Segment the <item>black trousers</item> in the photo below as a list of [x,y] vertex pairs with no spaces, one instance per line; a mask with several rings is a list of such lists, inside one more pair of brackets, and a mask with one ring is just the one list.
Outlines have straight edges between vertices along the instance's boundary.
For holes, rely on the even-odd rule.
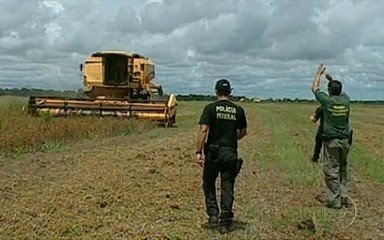
[[[234,189],[235,179],[238,173],[237,168],[237,154],[236,149],[232,148],[220,148],[218,154],[217,159],[211,159],[208,153],[207,158],[204,164],[203,177],[203,188],[205,196],[206,211],[209,216],[220,216],[220,221],[224,222],[232,220],[234,215],[232,211],[233,204],[234,200]],[[216,195],[216,181],[219,175],[220,173],[221,184],[220,211],[218,207]]]
[[317,161],[319,158],[323,142],[322,132],[319,130],[318,129],[315,139],[315,145],[314,149],[313,160]]

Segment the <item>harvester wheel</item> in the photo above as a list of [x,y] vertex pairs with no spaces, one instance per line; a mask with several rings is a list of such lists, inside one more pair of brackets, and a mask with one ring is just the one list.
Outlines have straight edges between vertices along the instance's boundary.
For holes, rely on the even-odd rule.
[[176,113],[170,120],[171,126],[175,124],[176,122]]
[[174,116],[165,122],[165,127],[168,128],[166,127],[171,127],[175,124],[176,120],[176,113]]

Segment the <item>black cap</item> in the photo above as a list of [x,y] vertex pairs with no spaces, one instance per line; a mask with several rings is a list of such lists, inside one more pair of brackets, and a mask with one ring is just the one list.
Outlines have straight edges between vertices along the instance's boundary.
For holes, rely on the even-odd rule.
[[333,79],[332,75],[328,73],[325,75],[325,78],[330,81],[334,80]]
[[228,80],[226,79],[221,79],[217,81],[215,86],[215,90],[217,90],[219,92],[231,92],[232,89]]

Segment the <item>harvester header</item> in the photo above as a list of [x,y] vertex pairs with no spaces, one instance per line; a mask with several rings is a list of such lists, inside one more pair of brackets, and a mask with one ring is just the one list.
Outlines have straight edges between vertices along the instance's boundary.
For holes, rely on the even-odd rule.
[[113,116],[148,119],[162,122],[167,125],[171,125],[175,123],[177,102],[175,95],[164,95],[161,85],[153,83],[155,76],[155,64],[148,58],[139,54],[122,51],[104,51],[100,52],[96,52],[87,57],[84,63],[80,64],[83,80],[83,91],[87,98],[71,98],[49,97],[31,96],[29,102],[29,113],[36,115],[44,113],[56,116],[81,115]]

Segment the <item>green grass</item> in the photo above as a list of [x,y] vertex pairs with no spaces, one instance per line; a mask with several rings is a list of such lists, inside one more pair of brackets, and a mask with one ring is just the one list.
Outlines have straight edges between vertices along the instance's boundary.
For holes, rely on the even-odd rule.
[[[355,145],[352,150],[352,181],[350,194],[357,203],[358,218],[349,228],[343,229],[353,217],[351,210],[344,212],[326,209],[313,198],[318,194],[322,194],[325,188],[321,166],[313,164],[308,160],[312,154],[317,126],[309,121],[309,116],[316,108],[316,104],[268,104],[242,103],[248,116],[249,128],[248,134],[240,143],[239,153],[246,161],[236,183],[235,215],[237,219],[245,223],[245,229],[240,229],[226,236],[202,228],[201,224],[206,220],[201,178],[202,170],[194,161],[195,142],[200,114],[206,102],[180,102],[178,110],[177,127],[154,129],[142,132],[128,128],[126,134],[98,136],[94,138],[76,138],[68,142],[52,142],[42,146],[43,150],[25,154],[21,153],[13,158],[3,156],[0,166],[0,238],[5,239],[19,238],[34,239],[380,239],[384,238],[384,210],[380,204],[384,198],[383,183],[383,125],[384,107],[353,104],[353,127],[357,133]],[[315,219],[316,233],[298,230],[297,223],[310,218]]]
[[354,134],[354,143],[351,157],[353,165],[360,169],[362,174],[369,179],[384,185],[384,167],[383,157],[384,159],[384,129],[383,125],[384,119],[384,106],[376,106],[356,105],[353,112],[352,125],[355,131]]

